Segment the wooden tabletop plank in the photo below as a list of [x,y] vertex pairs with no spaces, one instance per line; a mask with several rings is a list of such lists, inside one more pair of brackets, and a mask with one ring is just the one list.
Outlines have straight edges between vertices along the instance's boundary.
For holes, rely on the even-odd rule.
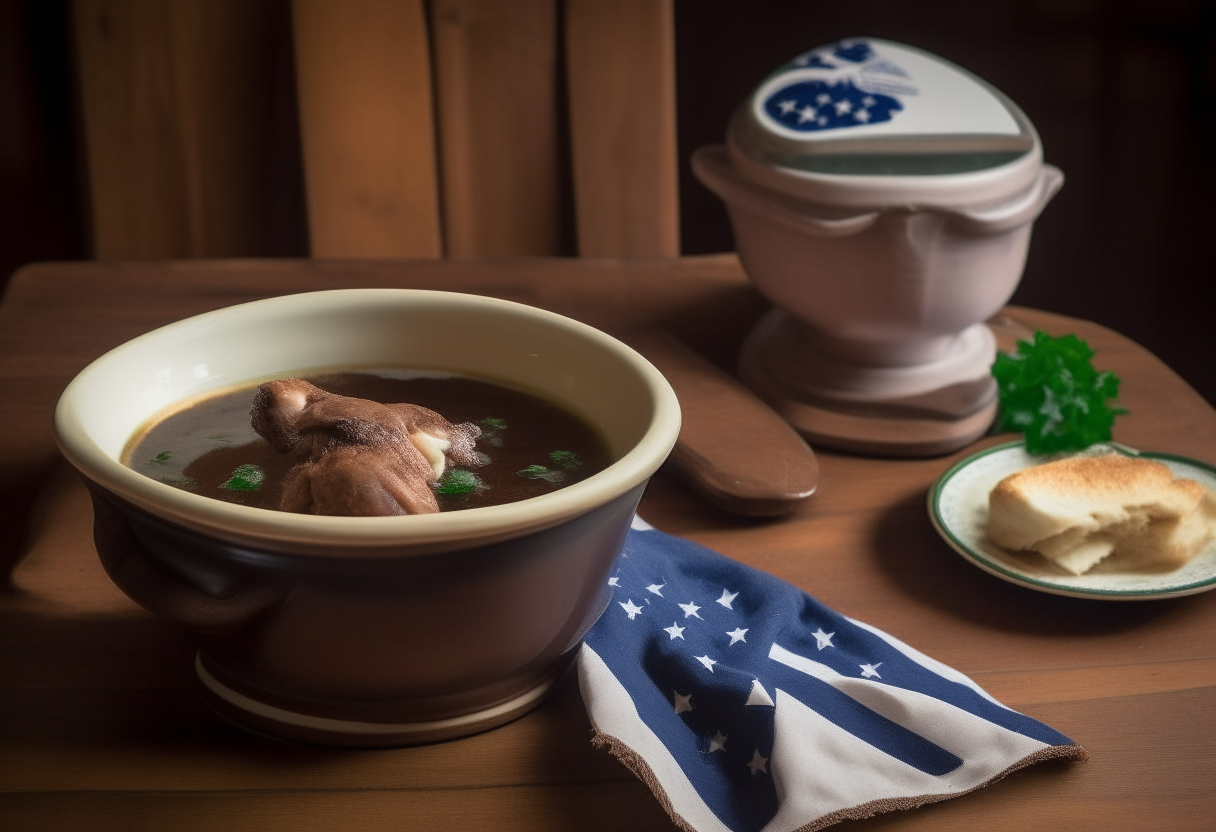
[[[418,769],[401,763],[411,749],[360,753],[299,750],[288,758],[270,759],[251,743],[227,755],[240,785],[193,788],[195,777],[189,770],[171,770],[162,788],[133,788],[115,776],[110,784],[78,781],[69,787],[47,791],[23,789],[0,793],[0,816],[19,829],[67,829],[89,817],[89,829],[327,829],[336,823],[349,830],[396,828],[408,821],[409,828],[494,829],[671,829],[650,794],[632,779],[581,781],[558,777],[533,786],[500,782],[453,788],[418,775]],[[1168,738],[1180,714],[1193,714],[1205,694],[1194,692],[1118,699],[1099,717],[1092,702],[1069,703],[1044,710],[1043,716],[1074,734],[1097,729],[1100,718],[1117,720],[1124,728],[1090,743],[1091,760],[1082,764],[1047,763],[1014,774],[997,786],[913,812],[875,818],[852,828],[943,829],[1063,828],[1095,829],[1103,818],[1115,828],[1202,829],[1211,809],[1210,780],[1195,773],[1216,761],[1212,740],[1201,736],[1181,749]],[[381,757],[382,771],[397,770],[397,783],[372,780],[345,785],[308,776],[320,769],[348,769],[348,757]],[[121,771],[146,769],[153,755],[144,752]],[[475,756],[470,739],[441,746]],[[112,757],[97,756],[89,768],[107,767]],[[568,759],[545,760],[555,773]],[[525,759],[513,768],[534,765]],[[300,778],[284,786],[292,773]],[[267,769],[279,776],[262,778]],[[35,756],[30,764],[45,764]]]
[[[573,678],[525,718],[478,736],[426,747],[354,752],[293,745],[252,736],[217,719],[194,691],[190,638],[135,606],[107,580],[90,544],[91,512],[82,484],[55,452],[49,419],[57,394],[75,372],[106,349],[163,323],[241,301],[290,292],[349,286],[413,286],[494,294],[561,311],[605,327],[659,323],[727,369],[744,334],[765,308],[731,257],[645,261],[287,261],[43,264],[19,272],[0,306],[0,419],[0,485],[6,533],[0,563],[13,564],[10,581],[0,592],[0,829],[369,830],[400,828],[662,830],[673,828],[653,797],[624,767],[589,744],[589,725]],[[964,562],[934,533],[925,509],[926,489],[954,460],[1005,438],[992,436],[961,452],[936,459],[883,460],[819,451],[821,489],[802,512],[776,521],[747,520],[716,510],[676,479],[655,477],[640,510],[650,522],[791,581],[839,611],[879,627],[971,676],[1001,701],[1070,735],[1090,749],[1089,762],[1039,764],[965,798],[850,825],[858,829],[1200,828],[1216,807],[1210,784],[1216,756],[1216,597],[1210,595],[1123,604],[1055,597],[1003,582]],[[1078,333],[1097,349],[1096,364],[1124,378],[1121,399],[1131,412],[1116,423],[1116,439],[1144,449],[1182,454],[1216,464],[1216,411],[1143,348],[1096,324],[1013,308],[1007,312],[1023,329]]]

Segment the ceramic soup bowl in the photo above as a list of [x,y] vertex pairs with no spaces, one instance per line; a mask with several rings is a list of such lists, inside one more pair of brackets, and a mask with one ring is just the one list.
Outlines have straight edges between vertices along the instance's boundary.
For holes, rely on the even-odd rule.
[[[253,730],[293,739],[351,746],[403,745],[447,739],[495,727],[535,707],[569,667],[576,647],[608,602],[606,581],[647,481],[668,455],[680,427],[677,398],[662,375],[634,351],[598,330],[554,314],[506,301],[444,292],[356,289],[300,294],[239,305],[180,321],[126,343],[96,360],[73,380],[60,399],[54,420],[61,451],[85,478],[93,496],[97,552],[110,576],[136,603],[188,629],[200,646],[195,666],[203,695],[220,713]],[[158,415],[220,390],[327,368],[390,367],[450,371],[506,383],[559,403],[597,428],[615,460],[604,470],[565,488],[514,503],[433,514],[381,517],[312,516],[233,504],[183,491],[135,472],[120,461],[129,439]]]

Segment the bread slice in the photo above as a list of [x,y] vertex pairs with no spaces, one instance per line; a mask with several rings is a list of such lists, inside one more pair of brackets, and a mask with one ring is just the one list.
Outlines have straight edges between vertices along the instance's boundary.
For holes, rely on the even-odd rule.
[[1099,455],[1067,457],[1020,471],[1001,480],[989,495],[988,539],[1009,550],[1039,552],[1072,574],[1082,574],[1109,557],[1118,561],[1118,569],[1172,571],[1192,559],[1216,534],[1216,495],[1194,480],[1176,479],[1169,467],[1158,461],[1112,453]]

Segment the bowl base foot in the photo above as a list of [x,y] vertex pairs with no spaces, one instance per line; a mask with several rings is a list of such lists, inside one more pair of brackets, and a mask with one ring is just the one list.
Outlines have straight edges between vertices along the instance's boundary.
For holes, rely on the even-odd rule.
[[399,747],[444,741],[478,733],[500,726],[520,717],[537,707],[557,685],[572,667],[574,653],[526,689],[506,700],[476,711],[442,719],[394,722],[366,721],[336,718],[287,709],[258,700],[225,684],[209,671],[200,652],[195,661],[196,675],[203,698],[220,716],[252,732],[277,738],[324,745],[350,747]]
[[818,353],[795,319],[775,308],[758,323],[743,345],[739,362],[739,378],[815,447],[889,457],[924,457],[944,455],[966,446],[985,435],[997,415],[997,388],[988,370],[995,355],[995,342],[988,328],[980,324],[961,333],[951,354],[934,364],[906,367],[879,367],[848,365]]

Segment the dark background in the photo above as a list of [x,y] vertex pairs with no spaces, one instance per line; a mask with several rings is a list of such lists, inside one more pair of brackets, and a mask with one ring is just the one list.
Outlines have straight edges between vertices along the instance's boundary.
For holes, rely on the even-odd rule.
[[[919,0],[852,0],[842,3],[783,0],[676,0],[678,109],[683,253],[730,251],[734,244],[724,209],[689,173],[686,159],[700,145],[721,142],[730,113],[768,71],[808,48],[855,34],[899,40],[937,53],[988,80],[1016,101],[1035,124],[1044,142],[1046,160],[1064,170],[1066,184],[1036,224],[1027,270],[1013,302],[1097,321],[1130,336],[1158,354],[1212,402],[1216,403],[1216,306],[1210,286],[1216,273],[1216,4],[1199,0]],[[89,257],[65,0],[0,0],[0,280],[27,261]],[[304,256],[307,241],[301,237],[277,241],[275,254]]]

